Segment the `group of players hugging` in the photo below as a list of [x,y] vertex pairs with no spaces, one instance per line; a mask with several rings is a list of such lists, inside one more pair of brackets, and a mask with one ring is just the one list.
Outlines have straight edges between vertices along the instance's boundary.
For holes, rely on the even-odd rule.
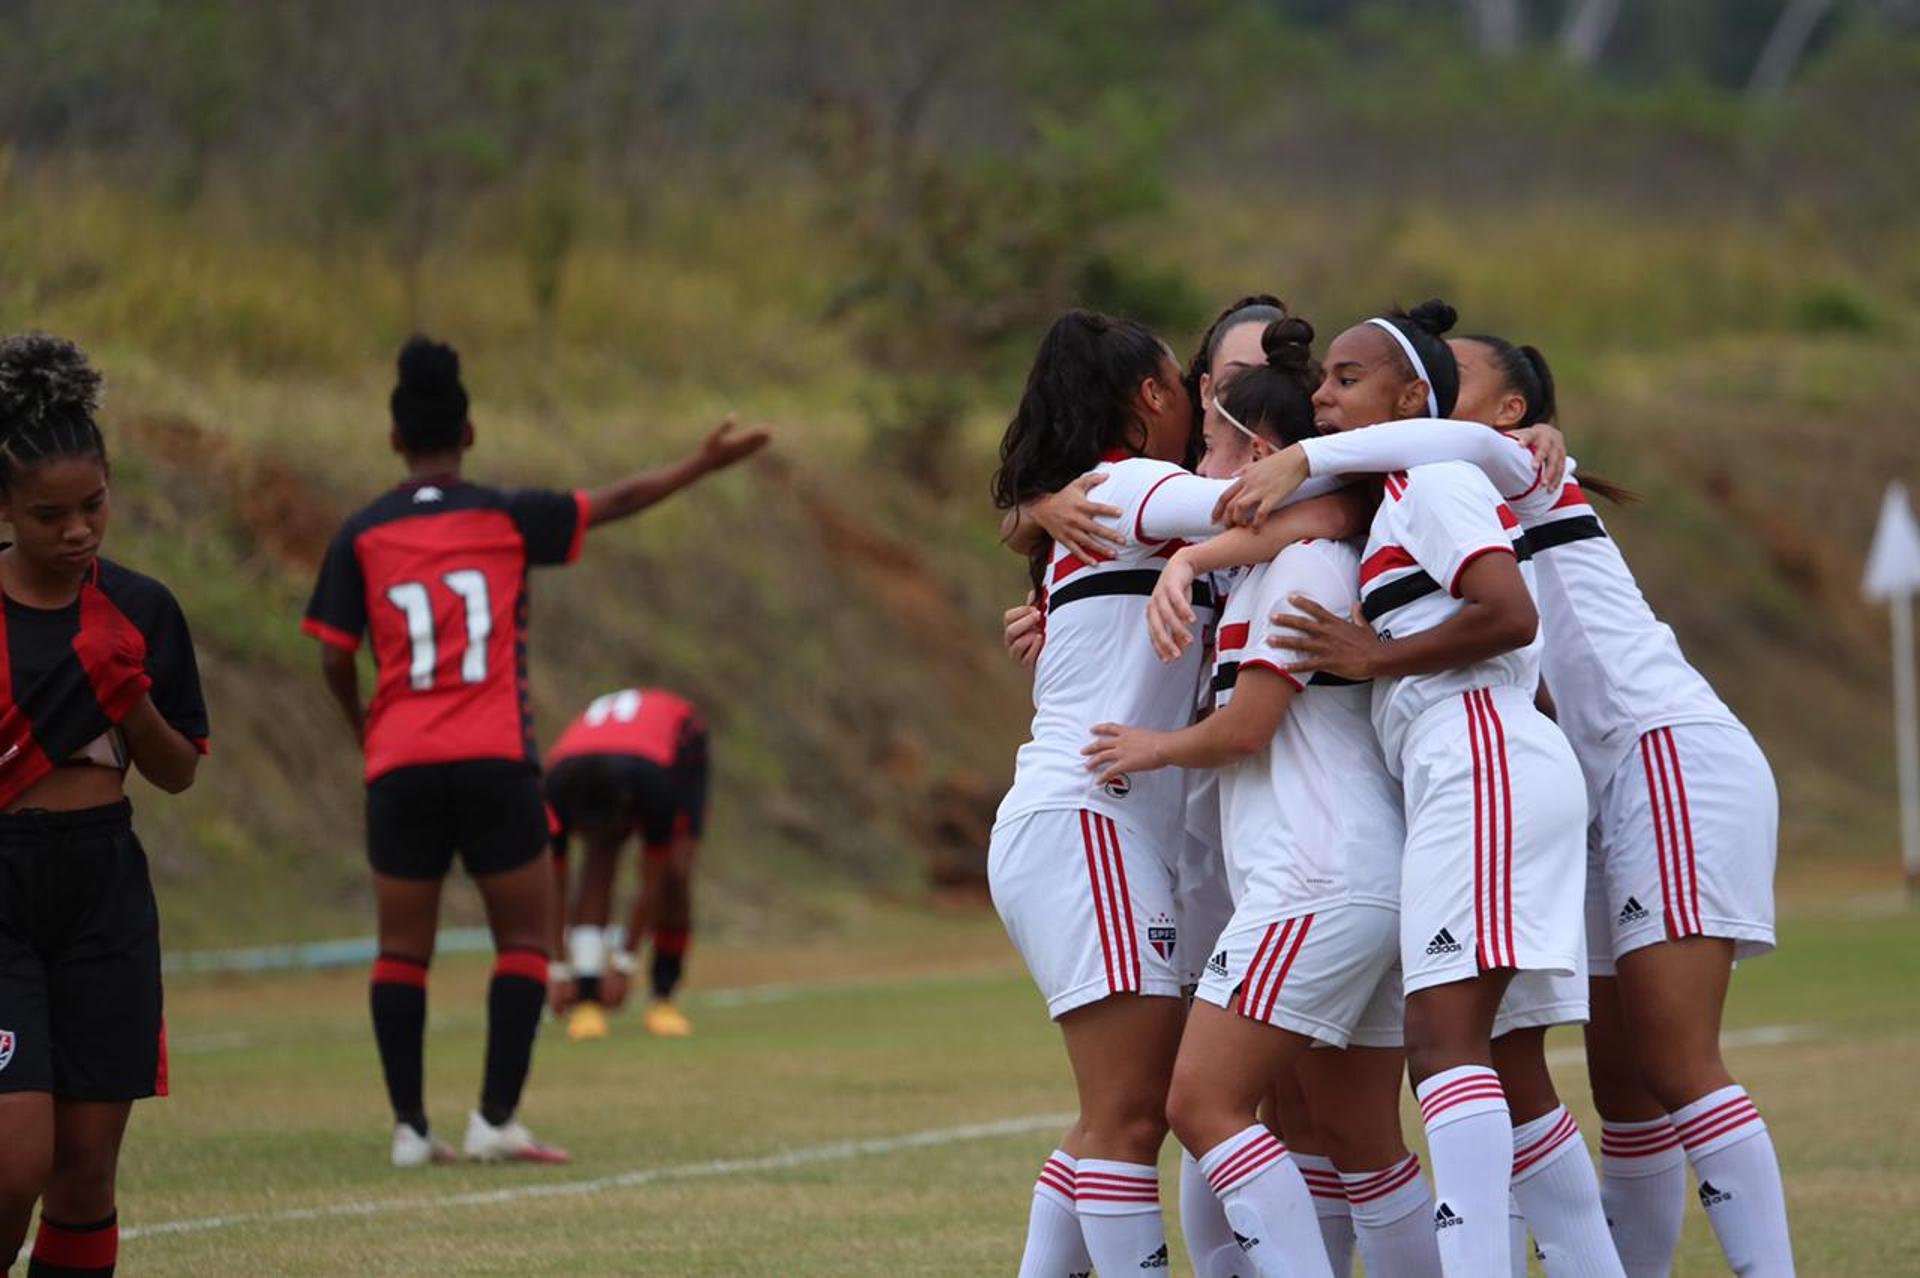
[[[769,433],[722,423],[684,460],[585,491],[500,490],[465,480],[461,466],[476,437],[453,349],[417,336],[400,352],[389,434],[406,479],[346,520],[327,551],[302,628],[322,643],[322,675],[365,753],[367,847],[377,901],[379,954],[372,971],[371,1016],[395,1121],[390,1161],[401,1168],[455,1160],[454,1148],[432,1137],[422,1096],[426,998],[442,886],[456,851],[480,891],[497,954],[488,990],[484,1081],[462,1151],[476,1161],[567,1162],[516,1118],[543,1009],[567,1014],[573,1038],[603,1037],[651,936],[649,1031],[670,1037],[692,1032],[672,1000],[691,932],[690,871],[706,808],[707,730],[695,706],[663,689],[627,689],[596,699],[560,738],[543,779],[532,737],[527,671],[528,568],[572,562],[589,528],[629,517],[765,447]],[[97,422],[101,377],[74,343],[37,332],[0,339],[0,516],[13,536],[0,549],[0,1272],[8,1272],[40,1207],[27,1273],[34,1278],[112,1274],[118,1257],[115,1173],[132,1102],[168,1091],[158,912],[124,784],[129,768],[168,794],[188,789],[209,746],[208,716],[187,621],[167,586],[102,556],[110,509],[108,450]],[[625,929],[607,929],[620,851],[634,834],[642,846],[640,889]],[[578,892],[567,911],[565,851],[576,837],[587,849]],[[357,652],[364,641],[372,652],[376,686],[363,701]]]
[[[1538,350],[1494,335],[1453,336],[1455,309],[1439,300],[1362,319],[1315,353],[1313,326],[1264,294],[1223,310],[1184,371],[1164,342],[1140,324],[1081,311],[1061,316],[1043,339],[1002,446],[994,490],[1008,544],[1029,556],[1033,595],[1007,616],[1007,646],[1032,671],[1034,719],[993,830],[988,867],[994,902],[1065,1040],[1080,1111],[1034,1185],[1021,1278],[1132,1274],[1168,1266],[1156,1160],[1169,1129],[1184,1148],[1178,1198],[1185,1241],[1201,1278],[1346,1278],[1358,1250],[1369,1278],[1506,1278],[1538,1258],[1553,1278],[1665,1278],[1687,1210],[1686,1168],[1733,1272],[1777,1278],[1794,1272],[1780,1170],[1765,1122],[1721,1059],[1720,1020],[1734,962],[1772,949],[1778,800],[1767,760],[1652,611],[1590,498],[1632,496],[1567,459],[1549,367]],[[1583,1023],[1593,1100],[1602,1120],[1600,1174],[1547,1069],[1546,1028]],[[1400,1100],[1410,1084],[1426,1132],[1427,1168],[1405,1144]]]

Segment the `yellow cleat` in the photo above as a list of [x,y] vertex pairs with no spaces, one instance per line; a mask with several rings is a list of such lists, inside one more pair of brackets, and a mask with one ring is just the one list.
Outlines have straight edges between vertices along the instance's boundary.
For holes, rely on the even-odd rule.
[[651,1035],[662,1037],[690,1037],[693,1033],[693,1027],[689,1021],[669,999],[659,999],[648,1005],[644,1018],[644,1026]]
[[603,1009],[596,1003],[580,1003],[572,1009],[567,1022],[567,1036],[573,1041],[599,1040],[608,1037],[610,1030],[608,1019]]

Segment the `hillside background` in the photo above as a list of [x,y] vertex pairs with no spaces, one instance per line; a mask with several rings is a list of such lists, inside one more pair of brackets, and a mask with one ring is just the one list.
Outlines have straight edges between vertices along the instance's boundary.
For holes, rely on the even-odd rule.
[[893,910],[977,904],[964,886],[1025,725],[1025,684],[999,654],[999,612],[1023,592],[1022,565],[996,546],[985,481],[1027,357],[1050,315],[1078,303],[1139,315],[1185,353],[1217,306],[1247,291],[1277,291],[1329,335],[1387,302],[1445,294],[1475,329],[1538,342],[1555,362],[1574,451],[1646,498],[1608,516],[1658,608],[1767,748],[1783,781],[1788,896],[1883,889],[1897,882],[1884,616],[1858,603],[1857,578],[1885,481],[1919,482],[1920,4],[1791,0],[1511,0],[1347,4],[1328,0],[587,3],[0,0],[0,332],[39,327],[76,337],[106,370],[117,499],[110,554],[172,583],[194,623],[216,723],[216,757],[186,798],[138,797],[175,947],[310,938],[367,929],[357,761],[295,625],[320,550],[339,518],[395,477],[384,410],[397,345],[421,328],[460,346],[481,441],[470,472],[496,482],[574,484],[676,456],[727,411],[780,428],[774,455],[592,540],[581,566],[536,580],[532,691],[545,740],[592,695],[630,682],[665,683],[697,698],[717,725],[718,780],[702,910],[723,931],[831,934]]

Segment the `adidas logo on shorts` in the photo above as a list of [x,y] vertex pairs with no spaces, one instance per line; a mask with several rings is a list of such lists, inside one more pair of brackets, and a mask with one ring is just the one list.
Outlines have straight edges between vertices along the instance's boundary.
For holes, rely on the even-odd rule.
[[1234,1240],[1244,1254],[1260,1244],[1259,1238],[1250,1238],[1234,1230]]
[[1454,1211],[1449,1204],[1442,1202],[1435,1213],[1435,1229],[1442,1229],[1464,1225],[1466,1223],[1463,1217]]
[[1222,950],[1213,955],[1206,965],[1207,971],[1221,977],[1229,976],[1228,957],[1228,951]]
[[1426,954],[1433,955],[1458,953],[1462,951],[1462,946],[1457,942],[1448,929],[1443,928],[1435,934],[1426,949]]
[[1139,1268],[1143,1270],[1166,1270],[1169,1266],[1169,1253],[1168,1248],[1164,1243],[1158,1250],[1140,1263]]
[[1709,1181],[1702,1180],[1698,1189],[1698,1196],[1703,1208],[1710,1208],[1732,1200],[1734,1196],[1732,1193],[1720,1191]]
[[1636,897],[1630,896],[1618,914],[1618,922],[1623,925],[1640,922],[1650,917],[1649,913],[1638,901]]

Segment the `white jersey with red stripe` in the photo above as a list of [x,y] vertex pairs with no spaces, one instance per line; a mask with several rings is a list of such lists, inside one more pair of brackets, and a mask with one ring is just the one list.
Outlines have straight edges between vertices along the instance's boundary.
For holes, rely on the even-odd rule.
[[1618,547],[1580,489],[1570,461],[1566,480],[1558,490],[1541,489],[1511,503],[1526,530],[1545,640],[1543,668],[1561,726],[1581,762],[1593,798],[1644,735],[1658,728],[1694,723],[1740,724],[1737,718],[1684,656],[1674,632],[1653,613]]
[[1396,906],[1404,829],[1399,788],[1390,775],[1369,715],[1370,688],[1323,674],[1303,679],[1285,669],[1297,654],[1268,645],[1269,637],[1288,634],[1271,623],[1273,614],[1299,611],[1290,601],[1293,595],[1306,596],[1340,617],[1350,614],[1357,599],[1358,553],[1350,543],[1321,540],[1289,545],[1270,563],[1256,567],[1239,583],[1222,614],[1213,681],[1216,713],[1230,703],[1240,679],[1252,668],[1273,671],[1297,691],[1268,748],[1219,770],[1224,851],[1236,907],[1286,919],[1350,901]]
[[[1172,856],[1184,827],[1186,780],[1179,769],[1160,769],[1099,786],[1082,753],[1098,723],[1113,722],[1166,731],[1189,724],[1201,667],[1201,644],[1190,645],[1178,661],[1163,664],[1152,649],[1145,623],[1146,604],[1165,562],[1183,543],[1179,532],[1205,533],[1213,501],[1227,483],[1203,480],[1175,465],[1136,457],[1101,462],[1094,472],[1106,476],[1097,498],[1123,511],[1117,526],[1125,541],[1111,558],[1089,565],[1060,547],[1054,551],[1045,584],[1046,640],[1035,667],[1031,739],[1018,751],[1015,780],[998,811],[997,823],[1042,810],[1085,809],[1105,814],[1150,840],[1162,856]],[[1202,626],[1213,620],[1211,588],[1200,582],[1195,589],[1196,613]]]
[[[1534,586],[1524,532],[1519,521],[1478,468],[1462,462],[1442,462],[1385,477],[1385,495],[1373,521],[1359,575],[1363,613],[1379,635],[1388,638],[1424,632],[1443,624],[1463,607],[1458,591],[1464,569],[1486,553],[1514,555],[1531,592]],[[1542,642],[1538,632],[1529,644],[1486,660],[1444,672],[1374,681],[1373,720],[1390,769],[1400,776],[1399,760],[1408,730],[1428,708],[1473,689],[1513,687],[1532,695],[1539,683]]]

